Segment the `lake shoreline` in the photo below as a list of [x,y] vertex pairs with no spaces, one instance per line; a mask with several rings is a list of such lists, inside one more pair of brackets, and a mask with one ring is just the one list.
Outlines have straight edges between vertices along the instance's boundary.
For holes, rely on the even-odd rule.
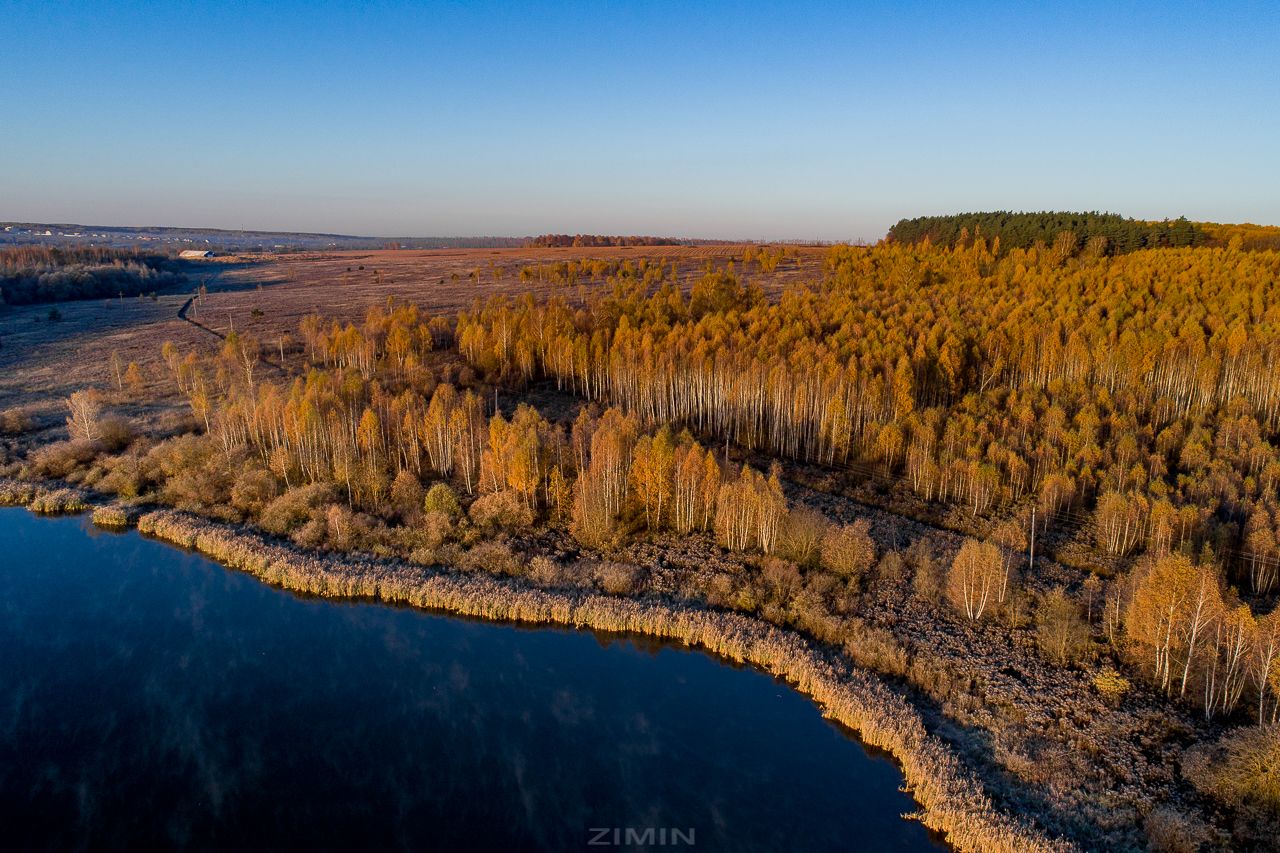
[[915,817],[959,851],[1065,851],[1075,849],[1069,842],[1050,838],[1024,821],[998,810],[984,793],[982,783],[939,738],[928,733],[921,715],[907,699],[889,689],[878,675],[821,650],[800,635],[741,614],[715,611],[690,605],[536,587],[514,579],[434,571],[399,561],[352,555],[314,554],[248,529],[206,519],[178,510],[158,509],[139,514],[115,504],[97,505],[79,489],[52,489],[10,481],[0,485],[0,504],[25,506],[39,514],[94,509],[94,523],[109,529],[136,527],[142,534],[195,552],[283,589],[330,599],[381,602],[496,622],[589,629],[675,641],[736,663],[749,664],[784,680],[816,704],[826,717],[855,732],[859,740],[894,757],[920,810]]

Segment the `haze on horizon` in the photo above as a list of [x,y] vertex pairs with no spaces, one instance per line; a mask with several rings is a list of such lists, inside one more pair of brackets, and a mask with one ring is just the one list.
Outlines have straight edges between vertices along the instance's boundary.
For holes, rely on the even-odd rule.
[[399,236],[580,232],[738,238],[877,239],[899,217],[980,209],[1098,209],[1136,217],[1280,223],[1280,105],[1279,7],[1263,3],[1132,5],[1069,2],[1034,10],[1015,3],[870,5],[855,13],[842,4],[787,8],[766,4],[535,5],[387,3],[315,7],[291,2],[235,6],[2,2],[0,161],[6,164],[0,219],[111,225],[173,225]]

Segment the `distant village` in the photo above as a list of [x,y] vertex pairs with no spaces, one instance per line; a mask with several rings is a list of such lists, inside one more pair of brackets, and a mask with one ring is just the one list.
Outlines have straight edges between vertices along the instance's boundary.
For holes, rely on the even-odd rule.
[[0,247],[7,245],[37,245],[71,247],[131,248],[142,247],[157,251],[174,250],[181,256],[190,258],[207,257],[218,252],[280,252],[304,250],[373,248],[381,245],[381,239],[333,235],[193,229],[167,227],[135,228],[7,222],[0,224]]
[[177,254],[187,257],[208,257],[204,255],[185,255],[189,251],[206,251],[214,253],[279,253],[331,250],[490,248],[522,246],[527,237],[445,237],[393,238],[316,233],[256,231],[149,226],[140,227],[92,226],[62,223],[0,222],[0,248],[13,245],[40,245],[54,247],[143,248],[163,254]]

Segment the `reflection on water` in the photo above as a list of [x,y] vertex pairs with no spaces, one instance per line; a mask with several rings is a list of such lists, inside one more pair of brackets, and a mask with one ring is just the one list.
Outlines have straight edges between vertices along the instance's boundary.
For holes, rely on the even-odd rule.
[[381,606],[304,600],[135,534],[97,533],[85,519],[40,519],[20,510],[0,510],[0,817],[5,849],[130,848],[595,849],[587,843],[639,841],[685,838],[691,829],[697,849],[768,850],[933,849],[922,827],[898,816],[913,809],[896,769],[826,723],[806,700],[760,673],[728,667],[698,653],[575,632],[483,624]]

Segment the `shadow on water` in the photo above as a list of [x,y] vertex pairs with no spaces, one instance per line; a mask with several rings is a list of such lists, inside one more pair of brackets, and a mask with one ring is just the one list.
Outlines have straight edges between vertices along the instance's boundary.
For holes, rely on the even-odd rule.
[[670,643],[626,635],[488,623],[396,607],[300,597],[137,534],[96,532],[87,518],[40,519],[18,509],[0,511],[0,584],[0,816],[8,849],[188,847],[567,850],[618,847],[681,846],[691,831],[697,850],[935,850],[937,840],[901,814],[915,810],[894,764],[823,718],[809,701],[770,676]]

